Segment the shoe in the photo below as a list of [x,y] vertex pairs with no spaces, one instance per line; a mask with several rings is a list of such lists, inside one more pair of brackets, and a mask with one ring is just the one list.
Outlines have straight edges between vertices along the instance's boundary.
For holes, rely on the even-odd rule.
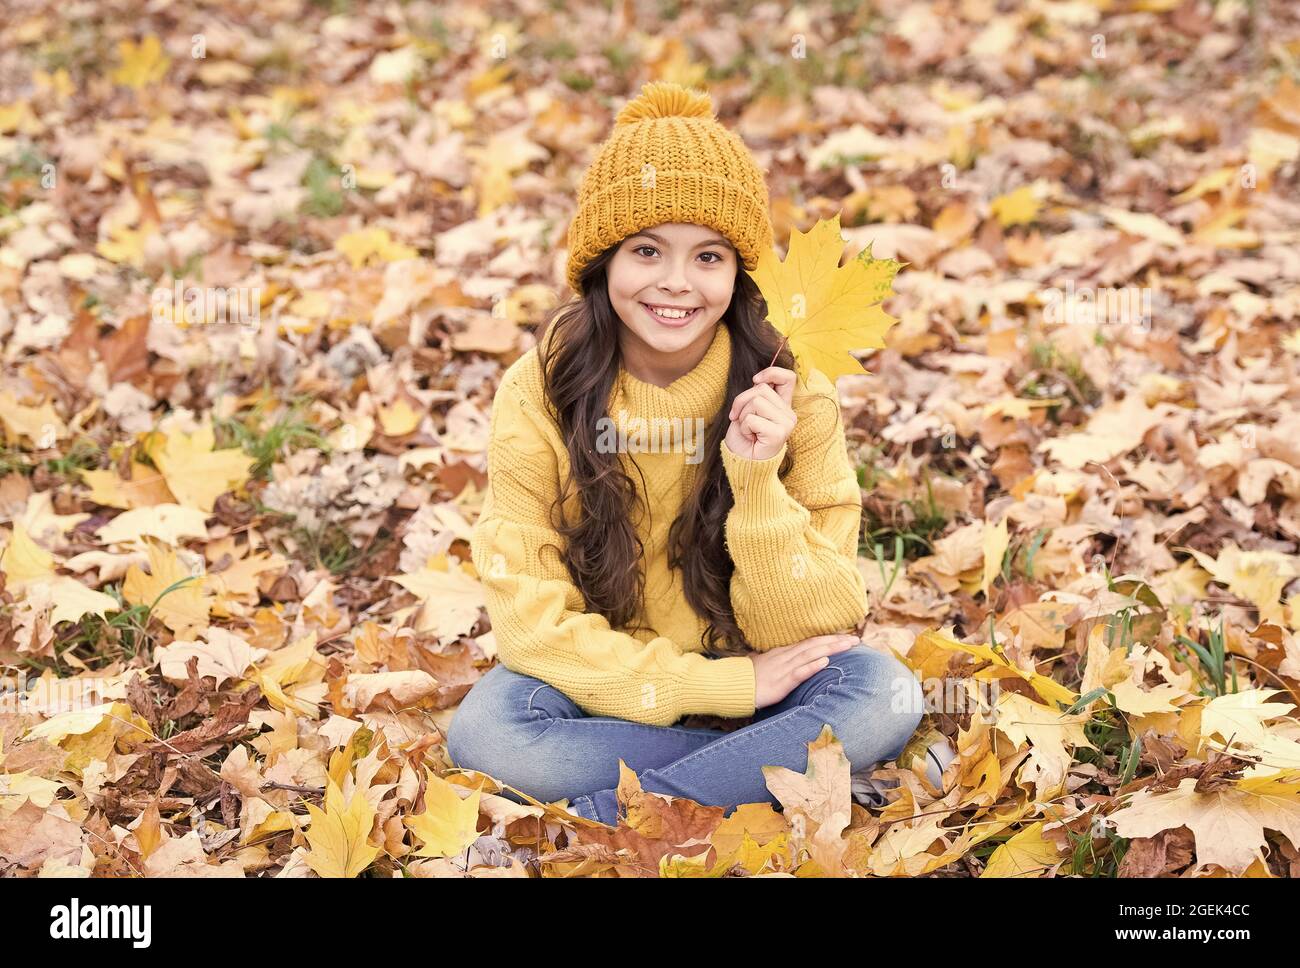
[[868,768],[851,775],[851,798],[856,802],[865,807],[881,808],[887,805],[888,801],[886,790],[898,787],[899,781],[895,779],[880,780],[871,778],[870,773],[882,764],[877,762]]
[[[886,761],[880,761],[851,775],[851,798],[862,805],[879,808],[888,804],[886,791],[898,787],[900,781],[894,778],[874,779],[871,775],[873,771],[881,767]],[[940,736],[930,742],[925,751],[925,764],[927,779],[937,789],[942,789],[942,773],[957,756],[957,751],[946,738]]]
[[942,789],[942,775],[946,768],[957,756],[957,751],[946,738],[941,738],[927,747],[925,758],[927,778],[934,787]]

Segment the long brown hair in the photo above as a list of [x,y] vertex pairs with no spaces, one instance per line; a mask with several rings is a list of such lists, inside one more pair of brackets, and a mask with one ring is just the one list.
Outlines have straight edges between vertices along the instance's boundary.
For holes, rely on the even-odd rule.
[[[587,611],[604,615],[612,628],[630,628],[644,602],[645,574],[639,563],[645,550],[631,519],[638,499],[636,486],[624,470],[617,454],[596,447],[598,422],[605,414],[620,364],[619,320],[608,297],[606,266],[618,248],[617,242],[589,263],[580,275],[583,294],[554,309],[541,330],[539,353],[547,403],[566,443],[570,472],[550,510],[553,526],[568,542],[560,552],[572,580],[585,599]],[[737,623],[730,600],[730,581],[735,566],[724,544],[724,526],[734,499],[719,450],[729,426],[729,405],[738,393],[753,386],[752,375],[771,365],[794,369],[794,357],[768,319],[765,298],[746,271],[738,267],[731,303],[719,323],[730,328],[731,356],[724,404],[709,423],[695,485],[669,530],[668,565],[680,569],[685,597],[708,625],[700,640],[704,652],[714,657],[745,654],[751,649]],[[565,521],[562,508],[576,487],[580,511],[576,521]],[[795,459],[790,441],[777,475],[786,476]],[[823,394],[808,399],[836,404]],[[818,510],[851,504],[817,505]]]

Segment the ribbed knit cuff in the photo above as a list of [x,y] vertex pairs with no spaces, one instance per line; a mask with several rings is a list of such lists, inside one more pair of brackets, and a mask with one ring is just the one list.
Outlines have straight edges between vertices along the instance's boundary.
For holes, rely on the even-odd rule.
[[723,462],[733,493],[736,509],[746,518],[753,516],[765,522],[788,511],[790,498],[777,472],[787,450],[787,444],[783,444],[780,450],[768,459],[752,460],[732,452],[724,439],[720,445]]
[[682,705],[684,714],[700,713],[728,718],[750,717],[755,713],[756,689],[756,675],[753,661],[746,656],[730,656],[725,658],[711,659],[706,658],[698,673],[682,684]]

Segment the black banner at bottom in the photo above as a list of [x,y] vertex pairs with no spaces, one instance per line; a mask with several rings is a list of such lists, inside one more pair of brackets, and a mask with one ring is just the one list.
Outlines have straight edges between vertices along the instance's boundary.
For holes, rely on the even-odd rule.
[[1198,950],[1226,955],[1261,942],[1289,941],[1294,928],[1287,915],[1295,899],[1283,881],[1247,879],[993,879],[945,878],[824,880],[770,877],[684,880],[587,878],[542,886],[527,878],[352,879],[0,879],[11,945],[140,958],[184,956],[228,944],[231,951],[283,951],[297,956],[338,955],[339,946],[404,941],[502,946],[517,938],[521,953],[558,936],[598,945],[605,934],[617,945],[652,931],[658,943],[671,945],[674,932],[688,933],[693,956],[715,934],[719,953],[735,956],[737,940],[765,950],[773,938],[833,934],[851,951],[858,926],[868,947],[883,941],[921,953],[956,952],[963,944],[998,944],[1068,943],[1083,955],[1101,947],[1150,952]]

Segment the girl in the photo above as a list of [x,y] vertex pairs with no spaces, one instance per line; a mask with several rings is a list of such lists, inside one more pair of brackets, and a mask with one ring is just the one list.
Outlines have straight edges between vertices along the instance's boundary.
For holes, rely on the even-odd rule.
[[[920,686],[905,664],[863,645],[856,633],[866,610],[865,581],[856,563],[862,496],[848,456],[834,385],[816,369],[803,387],[749,271],[773,241],[764,176],[743,142],[714,118],[709,96],[657,81],[621,110],[612,133],[587,171],[568,236],[567,280],[579,298],[559,308],[536,345],[506,370],[493,403],[488,460],[489,487],[472,536],[472,558],[484,587],[500,660],[464,697],[447,732],[451,759],[544,801],[568,799],[574,813],[605,824],[616,824],[620,760],[637,773],[642,789],[732,809],[742,803],[771,801],[762,766],[807,769],[807,747],[829,723],[854,772],[899,755],[923,715]],[[694,714],[753,721],[730,730],[686,726],[678,720]]]

